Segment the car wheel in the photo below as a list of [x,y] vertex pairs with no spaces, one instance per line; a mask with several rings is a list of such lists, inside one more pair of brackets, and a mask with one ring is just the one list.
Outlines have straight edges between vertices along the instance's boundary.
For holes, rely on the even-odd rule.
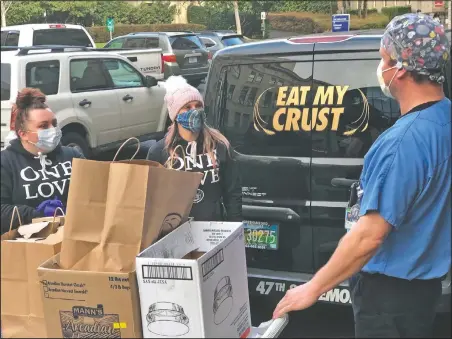
[[67,133],[63,133],[62,139],[61,141],[63,145],[69,147],[74,147],[80,152],[88,159],[91,155],[91,150],[85,138],[79,134],[75,132],[69,132]]

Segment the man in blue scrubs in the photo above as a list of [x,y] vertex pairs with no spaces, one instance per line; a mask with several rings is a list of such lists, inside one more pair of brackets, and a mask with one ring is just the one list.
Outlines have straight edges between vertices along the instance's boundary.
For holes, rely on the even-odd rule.
[[335,252],[325,266],[321,268],[309,282],[287,292],[274,311],[274,318],[291,311],[304,309],[314,304],[322,294],[349,278],[355,319],[355,337],[431,337],[435,311],[441,296],[441,279],[451,268],[451,101],[445,98],[442,85],[445,79],[445,65],[449,62],[450,44],[441,25],[425,14],[407,14],[393,19],[383,35],[380,51],[381,61],[377,69],[377,75],[383,93],[398,100],[401,110],[401,116],[396,123],[379,137],[366,155],[359,185],[359,220],[341,240]]

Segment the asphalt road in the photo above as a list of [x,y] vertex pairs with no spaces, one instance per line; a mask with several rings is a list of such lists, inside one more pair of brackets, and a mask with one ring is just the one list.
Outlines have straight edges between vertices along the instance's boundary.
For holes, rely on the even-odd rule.
[[[350,338],[354,337],[354,327],[353,316],[351,307],[322,304],[319,303],[307,310],[291,314],[289,324],[280,337],[287,338]],[[274,306],[266,304],[265,300],[251,300],[252,320],[254,326],[258,326],[260,323],[271,319]],[[451,338],[451,327],[450,314],[437,315],[434,338]],[[136,144],[122,150],[118,156],[118,160],[130,159],[130,158],[136,150]],[[140,159],[145,158],[149,147],[156,141],[149,141],[141,144],[140,151],[136,158]],[[98,160],[110,161],[114,158],[116,151],[110,151],[98,155],[94,158]],[[201,84],[198,89],[203,93],[205,89],[205,85]]]

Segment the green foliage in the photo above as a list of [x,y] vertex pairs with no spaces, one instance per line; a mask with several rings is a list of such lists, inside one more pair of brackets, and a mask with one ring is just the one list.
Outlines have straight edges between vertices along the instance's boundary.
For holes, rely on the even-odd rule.
[[[189,22],[192,23],[205,25],[207,29],[226,30],[236,30],[236,27],[234,11],[230,1],[226,2],[207,2],[202,6],[190,6],[187,13]],[[261,29],[261,24],[260,13],[265,7],[265,1],[252,1],[250,2],[239,2],[239,7],[243,5],[243,10],[240,10],[240,16],[242,32],[245,36],[262,36]],[[254,13],[254,11],[259,11],[258,13]]]
[[[135,25],[128,25],[118,24],[120,25],[115,25],[115,29],[112,37],[116,37],[129,34],[135,32],[148,32],[171,31],[199,31],[207,29],[204,25],[188,24],[155,24],[145,25],[141,24]],[[107,42],[110,40],[109,35],[106,26],[96,26],[94,27],[87,27],[87,29],[90,34],[96,42]]]
[[[114,1],[15,1],[12,5],[6,16],[7,25],[13,25],[31,23],[43,23],[47,22],[80,24],[84,26],[104,25],[108,17],[113,17],[116,24],[168,24],[172,22],[176,9],[169,1],[160,1],[157,3],[146,4],[144,3],[139,6],[134,6],[126,1],[112,0]],[[46,12],[46,17],[43,16],[44,12]]]
[[323,32],[322,26],[310,18],[298,18],[292,15],[277,15],[269,17],[272,28],[276,30],[306,34],[319,33]]
[[[351,9],[350,11],[349,9],[347,13],[351,15],[358,15],[359,13],[360,12],[356,9]],[[370,14],[374,14],[378,13],[378,10],[375,8],[371,8],[373,9],[368,9],[367,12],[368,16]]]
[[382,13],[384,14],[391,20],[395,17],[401,15],[412,12],[411,7],[412,6],[397,6],[395,7],[386,7],[382,8]]
[[324,0],[320,1],[312,0],[299,0],[297,1],[280,1],[276,2],[272,10],[276,12],[304,12],[323,13],[327,14],[336,13],[337,9],[337,1],[331,0]]

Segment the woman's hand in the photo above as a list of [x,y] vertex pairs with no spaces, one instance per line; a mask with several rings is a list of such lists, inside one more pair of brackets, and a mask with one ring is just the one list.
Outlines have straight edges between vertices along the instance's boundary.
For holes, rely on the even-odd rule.
[[289,312],[294,311],[302,310],[307,308],[315,304],[320,296],[315,290],[310,282],[304,284],[288,290],[283,298],[278,304],[274,311],[273,315],[273,319],[278,318]]
[[53,217],[57,208],[61,208],[64,212],[64,206],[62,202],[58,199],[58,197],[53,198],[55,199],[47,200],[43,201],[36,209],[38,211],[44,214],[45,217]]

